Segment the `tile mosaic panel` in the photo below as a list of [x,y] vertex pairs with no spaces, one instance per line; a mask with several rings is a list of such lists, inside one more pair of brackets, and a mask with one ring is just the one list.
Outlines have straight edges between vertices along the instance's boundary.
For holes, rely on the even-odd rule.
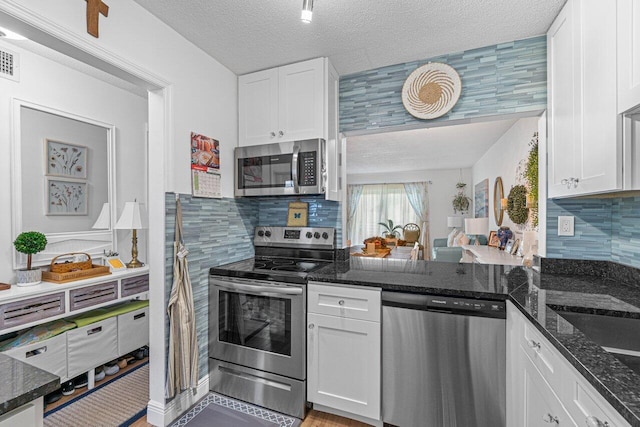
[[546,109],[547,99],[546,54],[546,35],[436,57],[379,68],[341,77],[339,99],[340,130],[344,132],[377,129],[398,126],[418,125],[424,121],[411,116],[402,105],[401,93],[404,82],[412,71],[427,62],[441,62],[451,65],[459,74],[462,80],[462,93],[458,102],[450,112],[434,121],[443,121],[542,110]]
[[[563,199],[559,200],[548,200],[547,207],[547,257],[600,260],[609,260],[611,256],[612,234],[612,225],[611,221],[612,205],[611,199]],[[557,236],[558,216],[569,215],[575,216],[575,223],[574,236]]]
[[613,232],[611,250],[611,260],[619,263],[636,267],[640,267],[640,197],[623,198],[613,199],[612,204],[612,228]]
[[[210,267],[237,261],[252,257],[254,253],[252,240],[258,214],[257,204],[248,199],[216,199],[198,198],[180,194],[183,214],[183,227],[185,244],[189,252],[187,258],[194,299],[196,316],[196,326],[199,349],[199,379],[208,374],[208,272]],[[174,238],[176,206],[174,193],[166,193],[165,200],[166,210],[165,233],[165,277],[166,301],[169,299],[173,280]],[[168,353],[168,334],[165,338],[165,345]],[[167,316],[166,321],[167,335],[169,330]]]
[[342,229],[341,206],[340,202],[330,201],[325,200],[323,195],[309,195],[311,196],[271,197],[256,198],[259,208],[259,212],[258,225],[282,226],[286,226],[289,203],[299,201],[308,203],[309,209],[308,226],[313,227],[331,227],[336,228],[337,243],[337,247],[341,247],[342,235]]

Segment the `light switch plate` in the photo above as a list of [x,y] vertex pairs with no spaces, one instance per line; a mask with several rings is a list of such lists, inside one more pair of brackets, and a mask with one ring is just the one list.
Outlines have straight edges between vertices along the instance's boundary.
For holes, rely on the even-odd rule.
[[558,236],[574,236],[574,216],[558,216]]

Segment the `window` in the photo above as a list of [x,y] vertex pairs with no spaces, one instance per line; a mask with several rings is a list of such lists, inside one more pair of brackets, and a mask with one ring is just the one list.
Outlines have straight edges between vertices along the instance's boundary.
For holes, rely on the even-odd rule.
[[[364,185],[362,193],[351,224],[350,236],[353,245],[359,245],[363,244],[364,239],[375,236],[380,236],[384,230],[378,222],[385,222],[390,218],[395,225],[403,226],[408,223],[420,223],[419,218],[410,204],[404,188],[404,184],[379,184],[377,185]],[[401,231],[399,236],[403,237]]]

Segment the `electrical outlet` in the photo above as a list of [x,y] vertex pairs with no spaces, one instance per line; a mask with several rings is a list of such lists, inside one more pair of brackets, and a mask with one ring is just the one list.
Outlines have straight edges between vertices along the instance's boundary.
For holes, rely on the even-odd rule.
[[558,216],[558,236],[574,236],[574,216]]

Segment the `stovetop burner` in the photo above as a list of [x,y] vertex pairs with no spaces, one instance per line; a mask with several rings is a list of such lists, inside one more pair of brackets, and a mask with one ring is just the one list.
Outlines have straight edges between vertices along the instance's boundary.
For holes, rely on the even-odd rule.
[[335,243],[335,230],[330,228],[290,227],[261,227],[256,228],[254,237],[255,257],[246,260],[211,268],[209,273],[213,275],[240,277],[262,280],[277,281],[297,283],[306,283],[306,277],[308,273],[319,269],[333,262]]

